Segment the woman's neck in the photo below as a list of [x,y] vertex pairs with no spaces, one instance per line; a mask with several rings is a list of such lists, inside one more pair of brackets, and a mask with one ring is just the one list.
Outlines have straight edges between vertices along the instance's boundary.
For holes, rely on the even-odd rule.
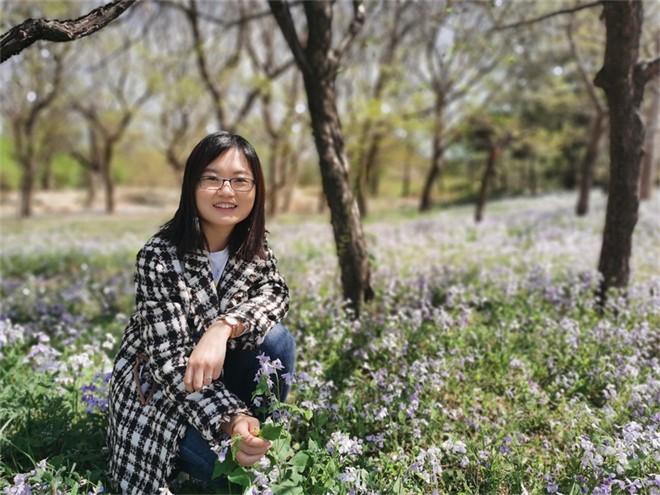
[[210,231],[204,232],[205,237],[208,244],[208,248],[209,252],[216,252],[224,250],[228,245],[231,231],[227,232],[220,232],[215,229],[207,229]]

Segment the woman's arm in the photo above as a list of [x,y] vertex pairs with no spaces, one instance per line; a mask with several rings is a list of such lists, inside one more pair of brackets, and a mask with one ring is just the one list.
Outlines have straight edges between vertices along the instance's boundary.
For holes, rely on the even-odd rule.
[[248,413],[248,409],[239,399],[226,389],[221,381],[217,380],[201,390],[190,393],[184,389],[184,378],[189,356],[195,344],[192,337],[193,331],[188,326],[188,316],[186,310],[186,285],[181,275],[174,269],[172,255],[165,249],[151,246],[142,250],[138,256],[136,275],[136,293],[137,309],[142,321],[142,332],[153,378],[161,386],[164,396],[176,406],[194,427],[198,429],[207,440],[223,438],[222,423],[228,423],[237,413]]
[[[284,279],[277,269],[277,261],[270,247],[267,242],[265,248],[266,258],[255,263],[249,268],[254,270],[248,275],[230,272],[226,278],[230,284],[232,278],[237,280],[233,283],[245,285],[243,292],[247,294],[246,298],[234,304],[229,304],[225,310],[224,316],[231,316],[239,320],[243,326],[243,333],[237,338],[229,341],[230,347],[237,346],[248,349],[257,347],[263,340],[268,330],[283,319],[289,308],[289,291]],[[233,270],[241,270],[240,264]]]

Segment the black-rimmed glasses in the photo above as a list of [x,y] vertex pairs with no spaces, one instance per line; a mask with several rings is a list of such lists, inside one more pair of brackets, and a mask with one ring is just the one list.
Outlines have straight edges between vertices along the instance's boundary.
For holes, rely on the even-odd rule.
[[248,178],[233,178],[229,179],[213,176],[202,176],[199,181],[200,186],[202,189],[215,191],[220,189],[223,187],[225,182],[228,182],[232,190],[236,192],[248,192],[252,190],[256,182],[254,179]]

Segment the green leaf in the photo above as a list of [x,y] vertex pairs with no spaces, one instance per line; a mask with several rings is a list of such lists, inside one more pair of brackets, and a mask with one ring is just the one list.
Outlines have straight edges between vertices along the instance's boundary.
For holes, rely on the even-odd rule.
[[220,476],[226,476],[233,472],[237,469],[241,469],[238,464],[232,456],[228,455],[222,463],[216,461],[213,476],[214,478]]
[[292,485],[287,482],[282,482],[284,483],[271,485],[270,488],[274,495],[304,495],[303,488],[297,485]]
[[262,426],[259,433],[259,436],[265,439],[272,441],[284,437],[283,430],[284,432],[284,426],[280,424],[267,423]]
[[294,455],[295,456],[291,459],[290,464],[294,466],[303,467],[307,466],[309,461],[310,457],[307,453],[301,451]]
[[231,482],[241,486],[247,487],[251,485],[255,477],[253,474],[242,469],[239,469],[234,472],[227,475],[227,479]]

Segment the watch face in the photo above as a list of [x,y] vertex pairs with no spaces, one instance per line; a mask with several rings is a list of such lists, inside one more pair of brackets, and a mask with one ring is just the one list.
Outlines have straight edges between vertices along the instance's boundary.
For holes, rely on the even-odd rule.
[[239,323],[237,319],[231,316],[227,316],[225,319],[225,320],[229,325],[233,326],[238,324]]

